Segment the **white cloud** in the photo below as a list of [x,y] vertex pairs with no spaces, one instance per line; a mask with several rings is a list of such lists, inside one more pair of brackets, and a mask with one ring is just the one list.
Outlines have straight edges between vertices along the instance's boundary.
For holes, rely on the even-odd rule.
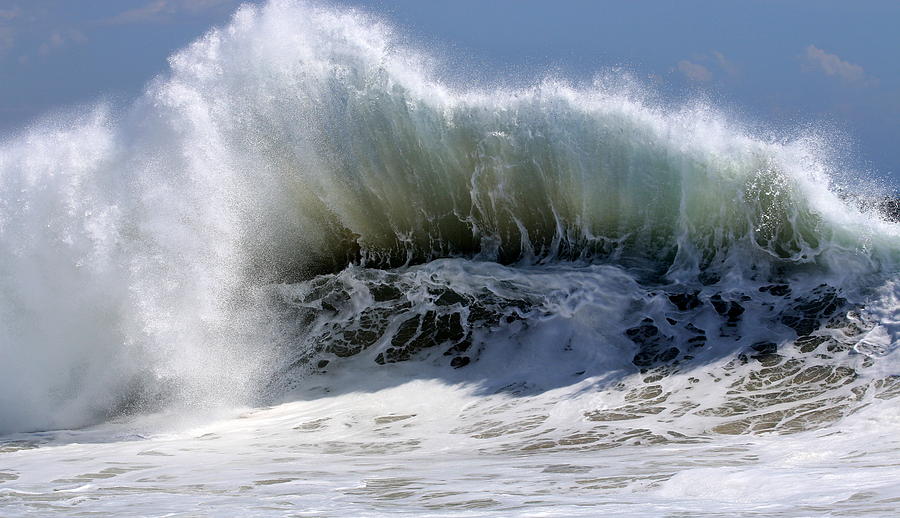
[[725,57],[724,54],[718,51],[712,51],[712,55],[715,61],[719,68],[723,71],[729,76],[734,77],[739,75],[740,71],[738,67],[732,62]]
[[216,7],[235,3],[235,0],[154,0],[140,7],[122,12],[104,21],[107,23],[116,24],[159,22],[165,21],[180,13],[196,13]]
[[79,31],[72,29],[71,30],[59,31],[52,33],[48,39],[38,47],[38,53],[41,55],[47,55],[56,50],[70,43],[84,43],[87,39],[85,35]]
[[21,15],[21,8],[15,7],[6,9],[0,9],[0,57],[7,52],[13,45],[15,38],[15,32],[13,26],[6,24]]
[[829,76],[833,76],[838,77],[848,82],[861,83],[867,82],[867,76],[862,66],[851,63],[842,59],[838,56],[827,52],[812,45],[806,47],[805,57],[808,65],[819,70]]
[[14,33],[12,29],[7,27],[0,26],[0,57],[8,50],[13,46],[14,38]]
[[121,23],[125,24],[139,22],[154,21],[161,17],[172,13],[174,8],[173,3],[168,0],[156,0],[141,7],[125,11],[107,20],[110,23]]
[[708,53],[694,54],[688,61],[687,59],[679,61],[673,71],[676,70],[689,80],[699,82],[708,82],[718,77],[735,78],[740,75],[740,68],[724,56],[723,52],[713,50]]
[[0,20],[4,21],[8,21],[18,17],[21,13],[21,9],[17,7],[14,7],[9,9],[0,9]]
[[712,74],[708,68],[700,64],[685,60],[680,60],[677,65],[678,70],[687,78],[693,81],[708,81],[712,79]]
[[181,4],[188,10],[198,11],[218,6],[224,4],[232,3],[228,0],[181,0]]

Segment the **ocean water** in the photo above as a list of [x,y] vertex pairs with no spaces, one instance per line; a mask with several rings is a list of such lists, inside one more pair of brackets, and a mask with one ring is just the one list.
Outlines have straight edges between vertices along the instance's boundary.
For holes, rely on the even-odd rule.
[[586,86],[550,78],[522,88],[447,85],[434,71],[433,57],[412,47],[391,26],[366,14],[302,2],[274,0],[262,6],[241,6],[228,25],[213,30],[170,58],[170,68],[128,107],[93,106],[39,121],[0,142],[0,511],[1,515],[282,516],[571,516],[575,515],[726,516],[891,515],[900,503],[900,383],[897,347],[900,330],[900,228],[834,180],[843,174],[827,140],[808,133],[776,138],[758,135],[706,104],[663,106],[630,78],[605,74]]

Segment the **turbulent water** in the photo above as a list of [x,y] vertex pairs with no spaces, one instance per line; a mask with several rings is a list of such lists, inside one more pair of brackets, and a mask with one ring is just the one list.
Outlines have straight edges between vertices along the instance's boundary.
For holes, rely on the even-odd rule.
[[706,105],[661,106],[627,78],[604,75],[587,87],[550,79],[522,89],[450,87],[436,77],[430,57],[412,50],[390,27],[361,13],[277,0],[260,7],[242,6],[228,26],[214,30],[170,59],[171,68],[128,108],[101,106],[44,119],[0,143],[0,441],[1,514],[302,515],[470,514],[583,515],[890,514],[900,500],[898,333],[900,329],[900,226],[839,196],[827,141],[803,135],[775,140],[753,135]]

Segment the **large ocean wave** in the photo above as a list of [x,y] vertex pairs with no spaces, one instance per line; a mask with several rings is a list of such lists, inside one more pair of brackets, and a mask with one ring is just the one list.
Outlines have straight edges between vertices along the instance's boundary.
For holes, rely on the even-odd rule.
[[[82,426],[129,412],[251,404],[276,400],[352,356],[373,368],[407,359],[470,370],[480,380],[503,379],[502,386],[545,388],[596,375],[598,390],[633,374],[643,378],[617,409],[589,415],[593,420],[640,419],[693,416],[692,427],[735,433],[827,421],[852,410],[850,401],[892,391],[886,357],[893,350],[900,229],[874,212],[844,202],[834,189],[827,143],[806,134],[779,140],[760,138],[705,104],[661,107],[632,80],[606,73],[587,86],[547,79],[525,88],[449,87],[436,75],[428,56],[410,49],[388,26],[364,14],[285,0],[260,7],[243,6],[228,25],[210,33],[170,58],[171,68],[128,108],[97,107],[39,121],[0,144],[0,432]],[[721,389],[698,409],[684,391],[652,384],[666,376],[713,363],[710,387],[726,374],[759,385],[761,367],[771,382],[811,387],[778,400],[757,398],[752,387]],[[491,370],[506,360],[520,373],[503,377]]]

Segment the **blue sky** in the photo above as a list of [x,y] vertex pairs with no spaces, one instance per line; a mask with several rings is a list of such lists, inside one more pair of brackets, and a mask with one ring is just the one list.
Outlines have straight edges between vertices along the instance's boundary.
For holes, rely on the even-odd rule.
[[[693,1],[650,1],[634,2],[503,0],[459,0],[439,2],[417,0],[345,1],[330,3],[357,7],[379,14],[396,25],[415,44],[445,59],[444,71],[452,80],[513,81],[527,82],[550,74],[584,81],[609,67],[623,67],[663,97],[677,103],[697,96],[709,100],[740,119],[780,131],[813,126],[850,137],[853,145],[844,153],[852,167],[900,182],[900,57],[900,1],[759,0],[754,2]],[[102,99],[123,103],[136,96],[152,77],[166,70],[166,57],[213,26],[226,22],[239,0],[0,0],[0,132],[10,132],[47,112]]]

